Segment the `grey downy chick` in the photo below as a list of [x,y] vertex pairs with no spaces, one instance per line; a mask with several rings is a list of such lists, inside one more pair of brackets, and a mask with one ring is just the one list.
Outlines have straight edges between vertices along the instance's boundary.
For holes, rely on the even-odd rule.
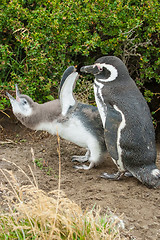
[[101,176],[108,179],[119,179],[127,170],[137,179],[150,188],[155,188],[160,186],[160,171],[156,165],[156,155],[155,134],[151,116],[149,108],[144,98],[133,80],[130,76],[127,68],[123,62],[119,58],[112,56],[105,56],[96,60],[95,64],[82,67],[81,72],[90,73],[95,76],[94,85],[94,90],[96,102],[100,113],[103,124],[105,135],[105,139],[108,151],[111,156],[113,161],[118,167],[118,174],[111,174],[105,173]]
[[79,146],[87,149],[86,156],[73,156],[71,161],[75,161],[82,162],[89,161],[90,165],[75,166],[75,168],[80,169],[89,169],[100,163],[103,159],[103,157],[106,152],[106,147],[104,139],[104,133],[102,124],[100,116],[97,108],[93,106],[77,102],[73,95],[74,86],[78,78],[78,74],[73,66],[70,66],[64,73],[62,77],[60,86],[59,99],[58,99],[41,104],[33,101],[29,96],[21,94],[20,93],[16,84],[16,99],[12,97],[9,93],[6,93],[10,100],[12,107],[13,113],[22,124],[31,129],[36,130],[43,130],[48,132],[53,135],[57,134],[64,139],[65,139],[78,145]]

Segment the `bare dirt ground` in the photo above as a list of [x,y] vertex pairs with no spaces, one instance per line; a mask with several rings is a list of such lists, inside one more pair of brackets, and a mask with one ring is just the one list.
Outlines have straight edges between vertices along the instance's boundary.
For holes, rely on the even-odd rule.
[[[113,211],[115,211],[118,216],[123,214],[123,218],[127,232],[126,239],[151,240],[156,240],[160,239],[160,189],[158,190],[149,189],[133,178],[124,178],[119,181],[109,181],[98,177],[104,172],[115,172],[116,168],[109,156],[107,156],[104,163],[97,167],[88,171],[82,170],[75,170],[73,167],[75,163],[71,162],[71,155],[81,155],[85,154],[85,150],[71,143],[61,139],[60,141],[61,157],[61,188],[67,195],[67,197],[74,201],[84,209],[91,209],[95,204],[101,206],[104,212],[109,208]],[[23,174],[13,165],[2,161],[2,157],[20,166],[30,177],[31,175],[28,165],[31,166],[37,179],[39,187],[40,188],[48,192],[58,188],[59,159],[57,150],[58,146],[56,137],[43,132],[34,132],[24,127],[12,116],[10,119],[2,113],[0,115],[0,168],[5,169],[12,170],[21,184],[27,184],[27,180]],[[36,167],[35,170],[32,160],[31,147],[33,148],[36,159],[42,159],[43,169]],[[158,155],[157,156],[157,165],[160,169],[160,144],[157,144]],[[9,184],[0,172],[0,182],[6,185]]]

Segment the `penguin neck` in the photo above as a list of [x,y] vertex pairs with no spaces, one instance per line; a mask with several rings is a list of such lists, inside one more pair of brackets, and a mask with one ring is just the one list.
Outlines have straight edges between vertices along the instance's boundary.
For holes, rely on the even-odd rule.
[[20,114],[16,116],[21,122],[22,124],[31,129],[36,130],[44,130],[43,125],[43,124],[47,125],[47,124],[57,120],[60,117],[61,113],[61,109],[60,100],[58,99],[56,100],[55,100],[41,104],[35,103],[33,106],[32,113],[31,115],[26,117]]
[[[47,126],[47,124],[57,121],[61,115],[61,109],[60,100],[58,99],[42,104],[39,104],[39,109],[35,112],[35,116],[37,115],[39,119],[36,125],[36,130],[44,130],[43,125],[44,123]],[[47,127],[46,128],[47,131]]]
[[94,83],[95,86],[99,88],[103,88],[104,84],[99,81],[95,78]]
[[126,91],[126,89],[128,90],[133,88],[133,85],[135,85],[134,81],[131,78],[130,81],[126,81],[125,77],[123,81],[122,81],[118,79],[113,81],[106,82],[102,82],[98,79],[95,79],[94,84],[98,89],[99,87],[99,91],[105,91],[105,96],[103,93],[103,98],[108,99],[108,101],[112,99],[113,101],[115,96],[116,98],[123,93],[124,95]]

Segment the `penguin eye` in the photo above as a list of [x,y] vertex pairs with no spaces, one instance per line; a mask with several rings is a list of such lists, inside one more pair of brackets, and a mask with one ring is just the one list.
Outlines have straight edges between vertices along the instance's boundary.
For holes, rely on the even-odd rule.
[[24,99],[22,103],[23,105],[27,104],[27,101],[25,100]]
[[100,64],[96,64],[97,67],[100,72],[103,71],[103,66]]

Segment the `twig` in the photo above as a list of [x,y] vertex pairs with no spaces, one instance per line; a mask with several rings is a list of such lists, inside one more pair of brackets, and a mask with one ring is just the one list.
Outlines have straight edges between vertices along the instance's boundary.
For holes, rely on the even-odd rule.
[[0,141],[0,145],[1,143],[2,145],[5,144],[17,144],[15,142],[9,139],[6,141]]
[[140,27],[143,23],[144,22],[141,23],[138,25],[134,27],[127,32],[122,33],[122,35],[128,34],[133,32],[136,28]]
[[[36,169],[35,156],[33,148],[31,146],[31,149],[32,161],[34,165],[34,169]],[[36,179],[30,166],[28,164],[28,166],[30,170],[35,184],[38,189],[37,179]]]
[[56,222],[57,218],[58,210],[59,206],[60,192],[60,188],[61,174],[61,161],[60,146],[60,139],[58,134],[58,130],[57,133],[57,138],[58,146],[57,150],[59,159],[59,175],[58,186],[58,190],[57,203],[55,217],[53,227],[54,225],[54,228],[52,228],[52,231],[51,231],[49,239],[53,238],[52,237],[53,231],[54,231]]
[[[0,169],[1,172],[6,179],[9,184],[11,187],[16,197],[20,203],[22,202],[18,195],[16,190],[11,183],[11,182],[7,176],[4,172],[4,170]],[[8,174],[10,172],[5,169],[5,170]],[[2,160],[3,160],[3,159],[2,158]]]
[[[32,186],[36,186],[34,184],[25,172],[16,164],[15,163],[5,159],[6,158],[2,158],[2,161],[4,161],[14,165],[15,166],[23,173],[32,185]],[[1,169],[0,168],[0,170],[1,170]]]
[[159,111],[160,109],[160,107],[154,111],[155,113]]
[[0,112],[1,112],[7,116],[9,119],[10,117],[10,116],[2,110],[0,110]]
[[36,168],[35,159],[34,151],[32,147],[31,148],[32,161],[34,164],[34,168]]
[[38,189],[38,184],[36,178],[33,173],[33,172],[29,164],[28,166],[29,168],[33,178],[36,188]]

